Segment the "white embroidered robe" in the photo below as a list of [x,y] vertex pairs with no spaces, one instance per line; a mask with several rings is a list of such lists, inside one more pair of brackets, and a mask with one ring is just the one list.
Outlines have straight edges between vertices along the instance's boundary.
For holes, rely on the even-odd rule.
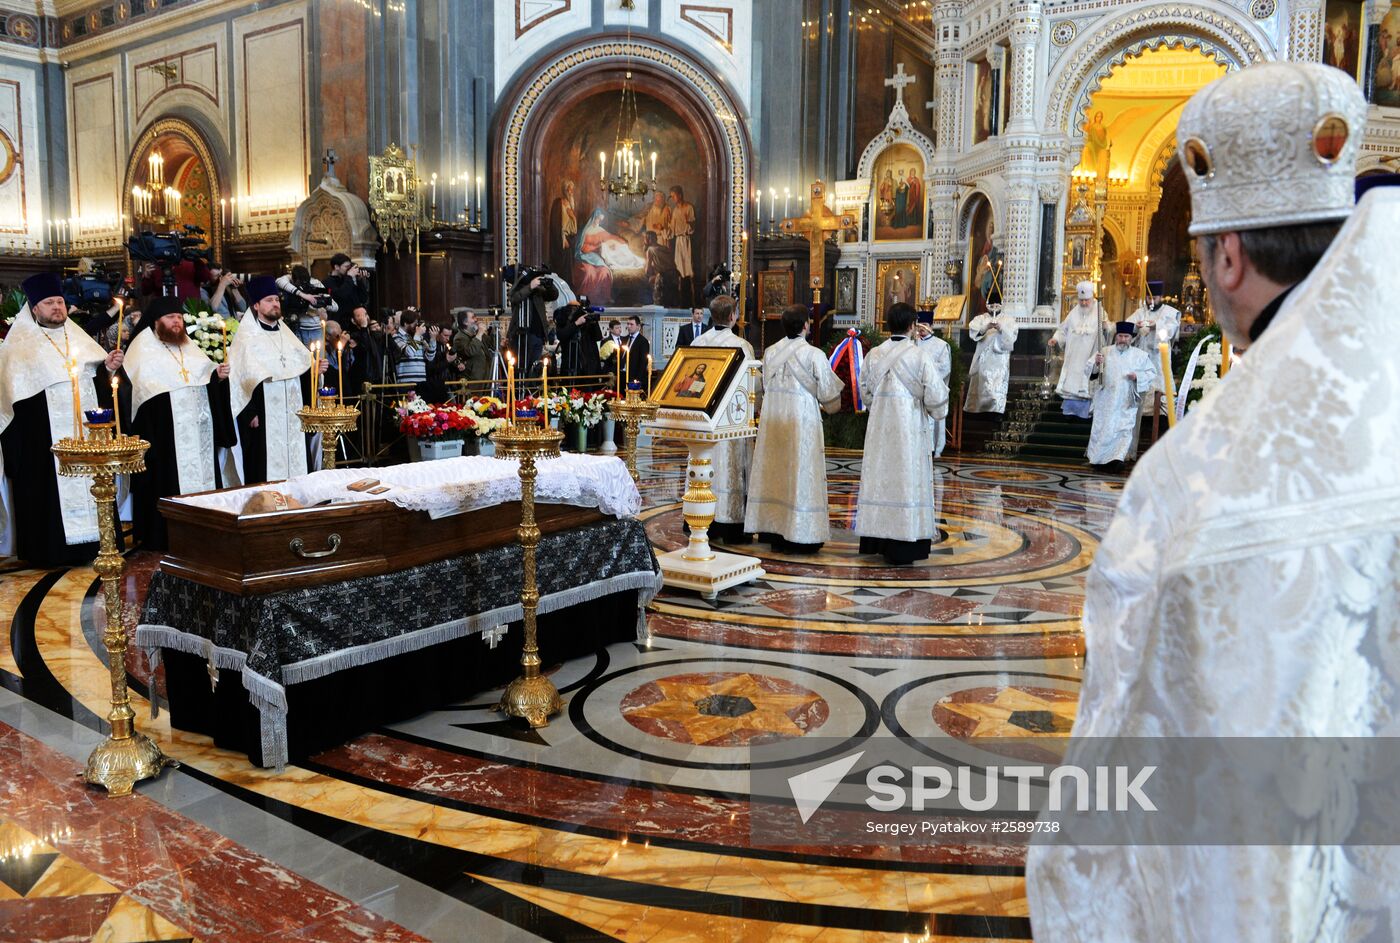
[[1101,307],[1097,301],[1087,309],[1077,304],[1056,329],[1052,337],[1064,355],[1056,391],[1062,398],[1091,399],[1093,392],[1082,366],[1103,347],[1112,342],[1112,337],[1105,336],[1105,322],[1101,313]]
[[[951,372],[951,352],[949,344],[940,337],[931,336],[918,342],[919,347],[933,363],[939,376],[946,388]],[[935,457],[941,456],[946,444],[947,421],[945,408],[943,416],[929,419],[932,437],[932,452]]]
[[[1136,455],[1141,414],[1141,402],[1153,386],[1156,372],[1147,354],[1130,345],[1121,350],[1114,344],[1102,350],[1104,361],[1094,384],[1096,388],[1092,400],[1092,428],[1086,454],[1090,464],[1104,464],[1115,461],[1125,461]],[[1093,375],[1095,367],[1092,357],[1083,367],[1086,377]]]
[[[229,348],[231,414],[237,418],[248,405],[259,386],[263,386],[264,410],[262,428],[266,443],[266,481],[284,480],[308,472],[306,441],[297,412],[303,406],[300,378],[312,364],[312,354],[283,321],[279,321],[277,331],[265,331],[258,325],[256,316],[250,309],[243,317]],[[240,468],[240,480],[247,481]],[[318,373],[311,382],[318,382]]]
[[[748,474],[753,452],[753,439],[741,439],[717,443],[712,454],[712,491],[717,495],[715,521],[725,524],[738,524],[744,521]],[[742,349],[749,360],[754,359],[754,352],[751,344],[728,328],[705,331],[691,343],[695,347],[721,347]],[[758,379],[761,384],[761,373]]]
[[217,367],[188,336],[179,346],[163,343],[151,328],[136,334],[127,350],[123,367],[132,385],[132,421],[136,419],[147,400],[169,393],[178,481],[181,495],[216,489],[214,434],[214,422],[209,403],[208,385]]
[[[968,375],[968,389],[964,410],[971,413],[986,412],[1005,413],[1010,374],[1010,357],[1018,332],[1014,318],[1004,312],[1000,315],[980,314],[969,325],[969,334],[978,345]],[[994,323],[999,330],[989,330]]]

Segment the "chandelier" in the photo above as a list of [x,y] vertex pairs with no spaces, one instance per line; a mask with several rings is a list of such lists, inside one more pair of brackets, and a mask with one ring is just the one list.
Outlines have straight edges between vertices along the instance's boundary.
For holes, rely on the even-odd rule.
[[627,29],[627,56],[619,104],[618,123],[610,174],[608,153],[599,152],[600,172],[600,188],[605,195],[637,197],[656,189],[657,151],[649,153],[649,167],[637,129],[638,121],[636,99],[631,68],[631,34],[630,11],[634,8],[630,0],[623,0],[622,8],[629,11],[629,21]]
[[132,187],[133,215],[137,221],[146,221],[159,225],[179,223],[182,194],[174,188],[166,184],[164,173],[164,157],[158,152],[153,151],[147,158],[148,172],[146,182]]

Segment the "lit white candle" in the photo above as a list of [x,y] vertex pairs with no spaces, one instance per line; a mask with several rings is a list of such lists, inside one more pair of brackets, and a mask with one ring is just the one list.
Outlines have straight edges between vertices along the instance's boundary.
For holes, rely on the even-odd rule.
[[651,163],[651,178],[653,182],[656,180],[657,160],[657,152],[653,151],[650,155]]
[[601,151],[599,152],[600,172],[600,182],[605,181],[606,179],[606,156],[605,152]]

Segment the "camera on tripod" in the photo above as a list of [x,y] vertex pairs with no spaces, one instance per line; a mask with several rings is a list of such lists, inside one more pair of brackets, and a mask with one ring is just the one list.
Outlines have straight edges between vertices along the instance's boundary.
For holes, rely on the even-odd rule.
[[127,250],[133,261],[153,263],[164,269],[171,268],[183,261],[203,261],[207,263],[212,262],[212,251],[206,247],[205,231],[198,226],[187,224],[182,229],[159,234],[148,231],[133,235],[128,239]]
[[120,270],[110,269],[100,262],[95,262],[85,270],[64,278],[62,282],[63,295],[69,307],[95,310],[107,308],[115,295],[121,297],[131,297],[122,282],[124,276]]

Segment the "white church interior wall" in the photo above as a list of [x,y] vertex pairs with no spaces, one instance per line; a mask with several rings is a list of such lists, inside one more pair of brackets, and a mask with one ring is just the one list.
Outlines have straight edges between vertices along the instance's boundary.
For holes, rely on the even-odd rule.
[[[218,136],[210,145],[228,147],[228,120],[226,79],[228,58],[226,25],[220,24],[174,36],[136,49],[126,54],[128,109],[133,125],[133,139],[163,114],[178,110],[203,116],[202,126]],[[166,66],[176,70],[176,77],[170,79],[151,66]]]
[[[68,75],[70,206],[73,215],[83,220],[84,231],[105,232],[120,228],[120,190],[123,175],[123,158],[127,145],[125,112],[121,105],[120,58],[115,56],[86,64]],[[118,215],[116,227],[100,221]]]
[[[234,95],[239,165],[234,176],[234,195],[240,200],[272,197],[286,202],[268,215],[292,215],[308,185],[309,167],[308,110],[305,7],[297,3],[242,17],[234,22]],[[247,218],[240,205],[240,217]],[[255,202],[249,211],[257,212]]]
[[0,131],[4,136],[4,153],[0,155],[0,169],[4,170],[4,178],[0,185],[0,233],[6,238],[33,245],[43,238],[47,208],[42,199],[39,175],[35,172],[40,166],[37,96],[37,74],[32,68],[0,62]]
[[714,69],[717,75],[724,80],[745,110],[751,109],[751,76],[748,37],[752,36],[752,0],[720,0],[702,3],[690,3],[685,0],[661,0],[660,30],[663,34],[684,43]]
[[[509,90],[513,79],[521,70],[533,65],[538,53],[548,46],[573,33],[589,29],[592,25],[592,0],[495,0],[494,71],[494,87],[497,100]],[[646,21],[638,18],[637,23],[644,25]]]

